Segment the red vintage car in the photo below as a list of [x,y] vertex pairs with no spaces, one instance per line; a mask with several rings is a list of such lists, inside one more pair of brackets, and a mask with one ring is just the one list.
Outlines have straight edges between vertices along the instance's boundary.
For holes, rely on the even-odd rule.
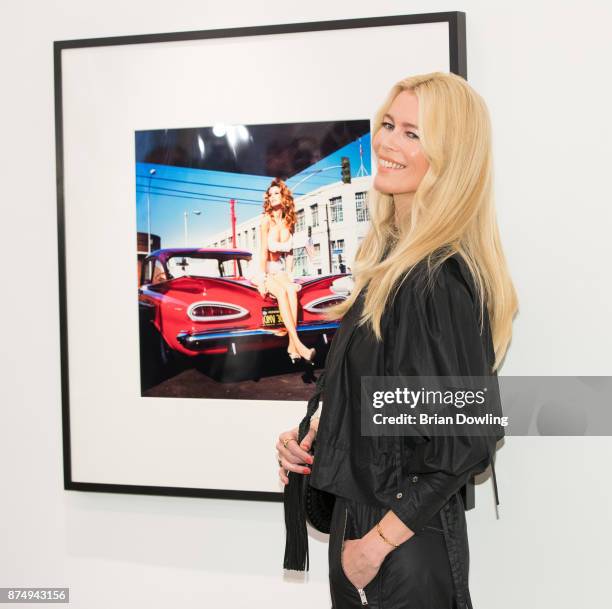
[[[174,248],[154,250],[143,260],[138,294],[141,323],[152,324],[159,335],[160,345],[167,355],[173,351],[188,356],[225,353],[237,355],[242,352],[282,347],[287,345],[287,337],[282,335],[283,324],[275,298],[269,294],[263,299],[255,285],[245,277],[246,268],[255,262],[250,251],[231,248]],[[346,298],[351,277],[345,274],[296,277],[294,281],[300,285],[297,330],[302,341],[310,347],[316,343],[327,345],[339,325],[339,321],[325,321],[321,314],[325,308]]]

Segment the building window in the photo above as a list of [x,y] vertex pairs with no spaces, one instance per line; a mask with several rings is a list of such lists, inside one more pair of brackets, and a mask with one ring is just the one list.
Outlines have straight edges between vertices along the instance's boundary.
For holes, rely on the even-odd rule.
[[339,197],[334,197],[330,199],[331,222],[342,222],[343,218],[342,197],[338,196]]
[[295,275],[306,275],[308,266],[307,261],[307,255],[305,247],[298,247],[293,249],[293,257],[294,271]]
[[344,239],[339,239],[337,240],[332,240],[330,241],[333,254],[334,253],[337,253],[333,251],[335,250],[340,250],[339,253],[344,253]]
[[254,227],[251,229],[252,233],[252,243],[254,250],[256,247],[257,241],[256,232],[256,228]]
[[318,204],[314,204],[310,206],[311,214],[311,225],[313,228],[319,226]]
[[305,211],[306,210],[302,209],[296,212],[296,218],[295,232],[299,232],[304,230],[305,226]]
[[367,206],[368,196],[367,190],[366,192],[359,192],[355,193],[356,211],[356,216],[357,222],[364,222],[369,221],[369,214]]
[[332,252],[332,273],[345,272],[345,268],[346,262],[344,254],[344,248],[345,246],[344,239],[340,239],[336,240],[331,240],[330,244]]

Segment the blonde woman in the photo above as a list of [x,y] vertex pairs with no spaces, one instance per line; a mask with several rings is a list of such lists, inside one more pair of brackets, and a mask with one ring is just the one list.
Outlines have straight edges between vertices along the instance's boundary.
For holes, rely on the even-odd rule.
[[309,364],[314,364],[316,350],[303,344],[297,333],[297,322],[298,300],[297,296],[300,286],[293,281],[293,236],[296,220],[294,200],[290,190],[282,179],[275,178],[266,191],[264,197],[264,210],[260,222],[260,251],[259,266],[255,272],[250,274],[249,278],[257,287],[263,298],[269,292],[276,298],[281,316],[289,338],[287,352],[293,364],[303,357]]
[[[484,100],[464,79],[453,74],[436,72],[407,78],[394,85],[373,120],[373,147],[378,169],[369,195],[371,224],[353,263],[355,286],[348,299],[329,310],[329,318],[343,317],[301,426],[280,434],[277,445],[280,479],[284,486],[287,539],[285,568],[307,569],[307,548],[300,489],[306,474],[312,487],[335,496],[330,536],[330,590],[334,609],[368,606],[389,609],[472,609],[468,584],[469,552],[462,490],[473,476],[491,465],[496,502],[498,498],[493,459],[497,437],[452,437],[373,437],[360,434],[360,381],[362,376],[495,376],[508,347],[518,302],[502,249],[494,208],[491,124]],[[312,419],[322,392],[323,404],[320,419]],[[309,451],[316,437],[314,459]]]

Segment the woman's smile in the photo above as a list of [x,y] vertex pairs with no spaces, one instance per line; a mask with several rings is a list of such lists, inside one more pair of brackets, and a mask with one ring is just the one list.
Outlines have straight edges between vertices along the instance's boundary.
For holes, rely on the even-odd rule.
[[378,165],[379,169],[386,170],[401,170],[406,168],[406,166],[383,158],[379,158]]

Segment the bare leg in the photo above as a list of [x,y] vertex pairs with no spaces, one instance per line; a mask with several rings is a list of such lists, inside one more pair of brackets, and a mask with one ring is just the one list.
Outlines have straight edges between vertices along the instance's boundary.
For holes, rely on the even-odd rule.
[[[275,274],[275,279],[286,289],[290,305],[292,316],[293,325],[297,327],[297,316],[298,304],[297,291],[295,288],[295,284],[286,272],[283,271]],[[288,352],[296,353],[296,346],[291,336],[289,336],[288,348]]]
[[268,288],[272,294],[276,297],[280,312],[289,335],[290,345],[292,344],[298,354],[303,357],[308,358],[310,351],[301,341],[297,333],[296,326],[291,309],[291,305],[287,288],[275,277],[268,277]]
[[291,306],[291,313],[293,317],[293,323],[297,328],[297,294],[296,285],[293,281],[285,271],[282,272],[277,274],[276,273],[275,277],[278,281],[280,283],[284,286],[287,291],[287,295],[289,298],[289,303]]
[[[294,290],[288,289],[287,293],[289,301],[293,324],[296,328],[297,333],[297,295]],[[289,341],[288,350],[294,352],[295,352],[296,346],[290,336]]]

